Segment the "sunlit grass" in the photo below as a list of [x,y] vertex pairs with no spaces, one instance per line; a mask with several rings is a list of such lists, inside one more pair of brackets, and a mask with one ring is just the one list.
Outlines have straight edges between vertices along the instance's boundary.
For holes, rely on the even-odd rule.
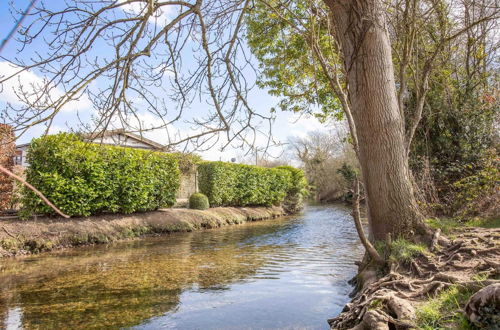
[[493,228],[500,228],[500,217],[493,217],[487,218],[475,217],[464,220],[463,219],[451,218],[431,218],[426,220],[426,223],[431,227],[435,229],[440,228],[444,234],[450,234],[454,229],[462,227],[470,227]]
[[401,261],[405,263],[408,263],[412,261],[412,259],[427,252],[427,247],[422,244],[417,244],[413,243],[401,238],[400,238],[392,242],[391,251],[389,258],[389,260],[396,261]]
[[461,312],[462,308],[473,293],[463,287],[453,286],[443,291],[435,297],[430,299],[417,309],[417,324],[419,329],[431,330],[432,329],[460,329],[464,330],[469,329],[475,329],[466,319]]

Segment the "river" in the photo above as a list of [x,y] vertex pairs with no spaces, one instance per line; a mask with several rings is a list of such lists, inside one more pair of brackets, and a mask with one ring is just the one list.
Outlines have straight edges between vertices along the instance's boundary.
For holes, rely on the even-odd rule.
[[360,259],[363,251],[358,241],[349,210],[342,206],[308,206],[301,215],[189,233],[180,233],[106,245],[72,249],[22,258],[0,260],[0,329],[93,329],[97,328],[172,329],[328,329],[327,319],[338,314],[349,299],[347,294],[353,289],[346,283],[356,272],[355,261]]

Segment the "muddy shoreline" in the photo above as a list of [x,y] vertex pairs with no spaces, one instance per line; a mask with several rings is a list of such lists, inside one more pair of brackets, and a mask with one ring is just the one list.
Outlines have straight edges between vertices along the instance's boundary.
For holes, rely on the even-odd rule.
[[35,220],[0,220],[0,258],[37,253],[47,251],[85,245],[102,244],[149,235],[155,235],[215,228],[247,222],[275,218],[286,214],[281,207],[247,207],[243,208],[227,207],[219,207],[206,210],[197,210],[177,208],[125,215],[103,215],[69,219],[57,218],[39,218]]

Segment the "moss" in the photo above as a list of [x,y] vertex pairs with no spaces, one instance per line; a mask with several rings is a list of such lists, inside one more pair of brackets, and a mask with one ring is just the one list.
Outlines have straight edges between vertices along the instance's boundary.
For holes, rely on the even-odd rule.
[[373,310],[381,308],[383,304],[383,301],[380,299],[374,299],[370,302],[368,310]]
[[475,329],[465,318],[461,312],[462,308],[473,293],[473,292],[462,287],[457,286],[453,286],[443,291],[435,297],[430,299],[417,309],[417,325],[419,329],[424,329],[428,330],[433,329]]

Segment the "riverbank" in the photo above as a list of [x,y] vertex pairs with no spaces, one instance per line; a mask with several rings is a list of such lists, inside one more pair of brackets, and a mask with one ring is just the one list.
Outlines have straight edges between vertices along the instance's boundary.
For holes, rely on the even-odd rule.
[[171,209],[162,209],[157,211],[124,215],[104,215],[70,219],[56,218],[39,218],[35,220],[0,220],[0,258],[12,256],[36,253],[70,247],[95,244],[101,244],[148,235],[190,231],[215,228],[227,225],[240,224],[244,222],[269,219],[285,215],[282,207],[247,207],[243,208],[225,207],[219,207],[206,210],[197,210],[177,208]]
[[[364,268],[354,281],[359,289],[351,302],[347,304],[341,314],[329,322],[332,329],[383,329],[400,328],[437,329],[463,329],[482,328],[493,329],[494,324],[498,325],[500,284],[500,230],[496,220],[483,224],[485,228],[468,226],[452,227],[450,222],[430,222],[431,227],[439,228],[435,235],[435,243],[429,248],[423,244],[417,244],[402,240],[397,240],[393,242],[390,250],[381,251],[388,262],[384,269],[371,266]],[[445,236],[440,236],[441,229]]]

